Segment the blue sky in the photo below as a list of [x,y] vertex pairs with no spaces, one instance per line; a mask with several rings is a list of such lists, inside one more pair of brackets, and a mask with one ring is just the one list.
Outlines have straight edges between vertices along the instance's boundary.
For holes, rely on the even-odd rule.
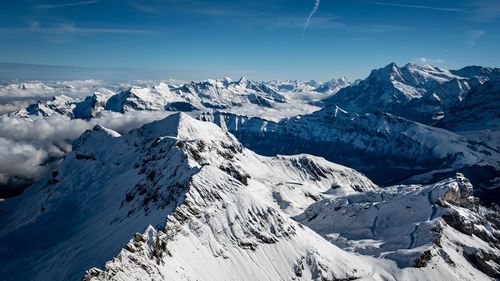
[[[399,64],[410,62],[428,63],[447,68],[459,68],[466,65],[500,66],[500,0],[452,0],[433,1],[399,0],[320,0],[276,0],[212,1],[190,0],[91,0],[43,1],[17,0],[2,2],[0,12],[0,62],[7,62],[94,67],[136,68],[169,70],[169,78],[196,79],[244,75],[254,79],[327,79],[342,76],[352,79],[365,77],[371,69],[383,66],[393,61]],[[319,4],[306,27],[307,18],[314,10],[315,4]]]

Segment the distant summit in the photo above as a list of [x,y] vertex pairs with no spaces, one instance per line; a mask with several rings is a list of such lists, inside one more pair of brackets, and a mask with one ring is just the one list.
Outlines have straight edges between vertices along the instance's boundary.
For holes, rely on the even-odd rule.
[[450,71],[427,65],[421,66],[409,63],[402,67],[397,66],[394,62],[382,68],[373,70],[368,77],[355,84],[342,89],[335,95],[324,100],[328,104],[336,104],[347,110],[360,113],[381,110],[426,124],[433,124],[440,120],[451,106],[464,98],[472,87],[487,80],[496,79],[500,70],[477,67],[471,67],[456,71]]

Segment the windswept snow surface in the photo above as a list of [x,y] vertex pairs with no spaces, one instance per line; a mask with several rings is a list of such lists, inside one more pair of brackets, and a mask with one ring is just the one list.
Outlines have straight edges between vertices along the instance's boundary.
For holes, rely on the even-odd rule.
[[[498,275],[498,245],[499,231],[498,212],[478,206],[472,195],[472,187],[463,176],[430,186],[403,186],[381,189],[360,173],[317,157],[306,155],[262,157],[243,147],[233,136],[214,124],[197,120],[183,113],[178,113],[122,135],[98,125],[83,134],[73,145],[73,149],[50,177],[37,183],[21,195],[0,203],[0,272],[5,280],[145,280],[458,280],[490,280]],[[359,224],[349,223],[353,212],[360,217]],[[346,244],[339,243],[331,237],[345,238]],[[428,237],[443,237],[440,244]],[[381,256],[382,248],[394,254]],[[418,222],[423,228],[410,230]],[[394,220],[390,219],[389,209],[393,211]],[[336,216],[336,206],[343,208]],[[430,229],[439,224],[441,229]],[[401,218],[408,213],[406,222]]]

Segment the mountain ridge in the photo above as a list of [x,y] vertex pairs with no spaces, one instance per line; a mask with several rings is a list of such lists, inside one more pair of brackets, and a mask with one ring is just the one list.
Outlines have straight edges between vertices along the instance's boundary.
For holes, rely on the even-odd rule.
[[468,67],[455,71],[450,71],[430,66],[420,66],[409,63],[402,67],[397,66],[394,62],[384,67],[373,70],[367,78],[355,84],[342,89],[336,94],[323,100],[326,104],[336,104],[350,111],[361,113],[370,113],[377,109],[404,117],[408,119],[427,124],[432,124],[440,120],[447,112],[450,106],[462,100],[471,88],[490,79],[497,79],[500,69],[495,69],[480,67]]
[[[477,214],[478,218],[472,222],[480,229],[491,229],[477,238],[459,233],[461,215],[456,215],[443,222],[443,229],[463,240],[461,245],[448,239],[442,249],[435,243],[430,254],[419,248],[401,269],[393,260],[395,256],[384,258],[348,252],[292,218],[315,209],[311,207],[326,201],[362,198],[378,198],[390,193],[372,183],[369,179],[352,169],[331,163],[321,158],[307,155],[262,157],[242,146],[235,137],[214,124],[197,120],[183,113],[178,113],[161,120],[150,123],[123,135],[100,126],[86,132],[75,142],[73,150],[50,177],[38,183],[19,196],[0,203],[0,221],[4,226],[0,231],[0,260],[4,266],[0,269],[7,280],[51,280],[55,279],[86,280],[161,279],[190,280],[194,278],[252,280],[263,278],[305,280],[373,279],[402,278],[414,280],[423,276],[430,279],[448,275],[449,280],[460,277],[470,280],[488,280],[488,274],[495,274],[496,253],[484,240],[495,244],[496,226],[491,225],[487,210],[474,211],[476,206],[465,179],[452,179],[440,184],[442,188],[432,201],[433,207],[441,199],[443,208],[467,207],[467,214]],[[490,268],[467,261],[481,255],[489,255]],[[401,188],[408,192],[428,189],[428,187]],[[402,232],[395,240],[406,241],[406,233]],[[435,212],[441,223],[442,212]],[[313,229],[314,219],[309,219]],[[466,188],[459,187],[459,180]]]
[[[291,118],[276,122],[218,111],[201,115],[200,119],[213,122],[237,136],[243,144],[257,152],[265,155],[284,154],[293,154],[299,151],[322,156],[331,161],[353,167],[367,174],[378,183],[384,185],[395,184],[399,181],[421,175],[411,183],[432,182],[451,175],[458,169],[469,175],[477,174],[473,171],[477,165],[485,169],[483,175],[490,174],[489,180],[477,178],[473,179],[475,185],[489,187],[497,185],[495,173],[498,173],[498,160],[493,155],[499,154],[495,150],[479,143],[475,143],[457,134],[441,129],[428,126],[386,113],[378,111],[372,114],[363,114],[351,113],[333,105],[311,114]],[[391,173],[382,172],[394,167]],[[387,174],[392,174],[391,178],[382,178]],[[467,171],[466,167],[471,167],[471,171]]]

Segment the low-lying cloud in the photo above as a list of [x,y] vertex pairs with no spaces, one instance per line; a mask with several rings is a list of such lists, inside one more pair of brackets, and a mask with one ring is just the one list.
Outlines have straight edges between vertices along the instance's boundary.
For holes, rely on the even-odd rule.
[[27,107],[27,106],[36,102],[36,100],[26,101],[17,101],[13,100],[5,103],[0,103],[0,115],[2,115],[10,113]]
[[123,134],[146,123],[166,117],[168,112],[136,112],[124,114],[110,112],[106,112],[99,117],[88,121],[70,118],[63,116],[55,116],[31,120],[8,116],[0,116],[0,198],[17,194],[34,181],[38,180],[47,175],[60,161],[64,155],[71,151],[71,143],[85,131],[90,129],[97,124],[99,124]]

